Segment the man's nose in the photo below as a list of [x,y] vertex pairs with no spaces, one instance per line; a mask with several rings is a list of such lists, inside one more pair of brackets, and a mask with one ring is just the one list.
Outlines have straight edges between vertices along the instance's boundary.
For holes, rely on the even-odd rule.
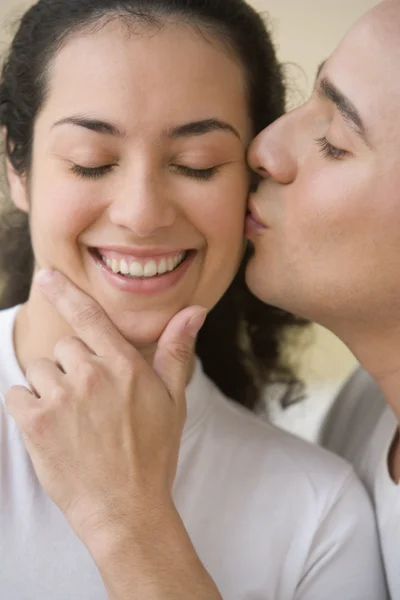
[[296,145],[294,141],[295,130],[293,120],[293,115],[290,113],[280,118],[257,136],[250,146],[248,154],[248,161],[252,170],[258,174],[261,179],[265,179],[270,178],[282,184],[289,184],[295,179],[297,170],[297,162],[295,152]]

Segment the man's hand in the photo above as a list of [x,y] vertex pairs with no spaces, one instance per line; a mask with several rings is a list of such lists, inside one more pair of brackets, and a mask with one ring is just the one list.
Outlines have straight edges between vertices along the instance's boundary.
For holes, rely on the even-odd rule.
[[139,522],[143,526],[143,514],[149,520],[163,502],[168,503],[175,474],[182,431],[186,415],[185,388],[193,356],[195,337],[205,318],[205,310],[199,307],[190,307],[177,314],[168,325],[159,341],[153,369],[117,330],[99,305],[58,272],[41,272],[35,283],[76,333],[76,337],[61,339],[54,349],[54,362],[43,358],[28,366],[26,376],[32,390],[21,387],[11,388],[6,399],[8,409],[20,428],[41,485],[66,516],[77,535],[89,546],[96,533],[112,525]]

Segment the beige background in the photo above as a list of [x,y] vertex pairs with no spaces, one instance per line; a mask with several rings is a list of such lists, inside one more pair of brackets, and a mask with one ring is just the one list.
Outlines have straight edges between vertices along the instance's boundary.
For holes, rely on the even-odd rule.
[[[291,93],[291,106],[306,98],[312,87],[317,67],[322,60],[327,57],[340,40],[347,29],[360,15],[373,6],[378,4],[378,0],[251,0],[255,8],[269,15],[269,19],[281,61],[291,64],[288,69],[292,86],[296,90]],[[354,365],[354,359],[338,340],[328,332],[320,328],[315,328],[315,342],[309,350],[304,353],[303,364],[303,372],[309,382],[322,381],[336,381],[345,377]],[[10,24],[23,12],[23,8],[32,3],[27,0],[0,0],[0,21],[2,25],[0,33],[0,49],[5,49],[10,30]]]

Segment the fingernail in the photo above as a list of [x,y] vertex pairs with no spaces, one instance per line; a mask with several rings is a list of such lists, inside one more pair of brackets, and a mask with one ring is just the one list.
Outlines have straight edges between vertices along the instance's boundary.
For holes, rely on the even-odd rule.
[[193,316],[191,318],[186,325],[186,329],[193,338],[195,338],[204,324],[207,316],[207,309],[202,309],[204,310],[199,311]]
[[54,271],[47,269],[39,269],[41,270],[37,271],[34,277],[34,281],[37,285],[42,286],[44,286],[52,281],[54,273]]

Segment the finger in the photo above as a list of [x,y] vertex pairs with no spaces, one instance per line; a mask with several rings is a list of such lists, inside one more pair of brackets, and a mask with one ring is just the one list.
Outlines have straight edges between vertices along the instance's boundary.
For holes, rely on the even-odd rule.
[[47,359],[40,359],[33,364],[34,365],[28,367],[26,374],[26,378],[29,384],[32,388],[35,394],[42,398],[52,395],[55,388],[63,387],[63,375],[59,368],[51,361]]
[[5,398],[5,402],[8,412],[15,420],[20,427],[23,422],[23,417],[27,418],[33,408],[34,410],[38,405],[38,399],[28,388],[21,386],[13,386],[7,391]]
[[206,309],[196,306],[185,309],[176,315],[169,323],[163,333],[158,343],[153,365],[154,368],[166,386],[172,398],[177,402],[184,398],[184,392],[190,373],[194,352],[196,336],[204,323],[207,313]]
[[94,353],[100,356],[113,355],[128,347],[128,342],[122,336],[101,307],[93,299],[78,288],[66,277],[57,271],[40,270],[35,277],[35,281],[48,300],[57,310],[67,323],[72,327],[75,332]]
[[37,407],[37,399],[35,395],[28,388],[21,385],[15,385],[10,388],[6,394],[6,405],[7,409],[11,416],[15,418],[14,415],[20,412],[27,412],[31,408]]
[[45,434],[50,428],[48,417],[44,408],[43,401],[39,399],[28,389],[22,386],[14,386],[6,393],[6,405],[9,413],[16,423],[24,440],[26,448],[31,458],[34,459],[35,451],[39,440],[44,438]]
[[83,341],[75,337],[67,337],[61,339],[56,345],[53,352],[55,361],[64,373],[73,375],[77,368],[93,356],[93,353]]

